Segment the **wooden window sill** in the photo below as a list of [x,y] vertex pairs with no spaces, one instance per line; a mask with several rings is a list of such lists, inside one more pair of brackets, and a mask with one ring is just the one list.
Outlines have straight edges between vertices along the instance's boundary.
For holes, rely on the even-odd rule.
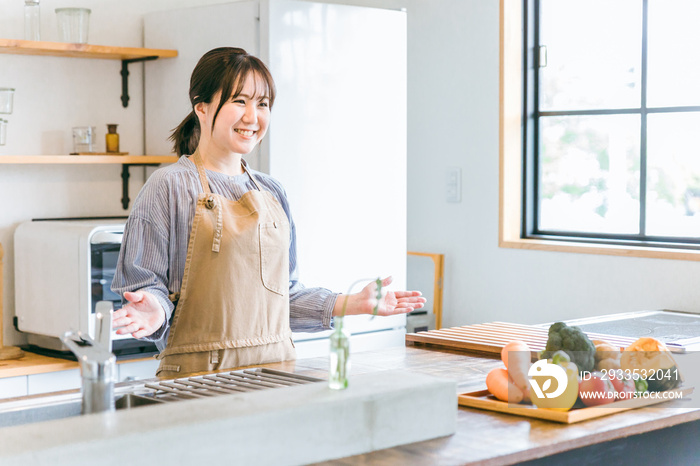
[[561,241],[517,238],[515,239],[501,239],[498,247],[507,248],[537,250],[556,252],[583,253],[588,254],[609,255],[623,257],[634,257],[664,259],[681,260],[700,261],[700,250],[673,248],[669,248],[638,246],[640,247],[584,243],[571,241]]

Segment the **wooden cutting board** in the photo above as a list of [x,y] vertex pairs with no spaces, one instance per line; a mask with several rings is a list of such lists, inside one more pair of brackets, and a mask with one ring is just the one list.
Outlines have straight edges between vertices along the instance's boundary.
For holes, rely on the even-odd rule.
[[575,408],[566,412],[538,408],[530,404],[512,404],[495,399],[487,390],[458,394],[458,405],[515,415],[528,417],[569,424],[575,423],[634,409],[661,403],[675,399],[682,399],[694,391],[694,387],[681,387],[667,391],[665,397],[643,397],[617,401],[610,404],[594,407]]
[[[533,357],[536,357],[538,352],[545,348],[548,337],[548,327],[539,327],[528,325],[503,322],[492,322],[488,323],[477,324],[406,334],[406,345],[431,345],[470,352],[489,353],[496,353],[500,355],[501,350],[510,340],[521,340],[527,343],[533,351]],[[609,335],[585,332],[591,340],[603,340],[613,345],[623,348],[629,346],[636,338],[613,336]]]

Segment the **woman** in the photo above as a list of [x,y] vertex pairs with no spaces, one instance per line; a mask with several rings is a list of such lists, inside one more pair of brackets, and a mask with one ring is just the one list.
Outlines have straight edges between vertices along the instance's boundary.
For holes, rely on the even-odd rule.
[[[237,48],[217,48],[205,54],[194,68],[190,84],[190,99],[193,110],[170,136],[180,161],[156,171],[148,180],[136,199],[128,220],[112,289],[124,297],[126,304],[114,313],[113,325],[119,333],[154,341],[160,350],[158,376],[170,378],[185,374],[293,359],[295,355],[291,330],[310,332],[331,328],[332,316],[341,315],[344,299],[336,299],[338,295],[322,288],[306,288],[298,281],[295,230],[284,189],[273,177],[249,169],[241,156],[250,153],[266,134],[276,90],[268,69],[260,60]],[[377,312],[381,315],[405,313],[423,306],[425,299],[415,292],[390,292]],[[345,314],[371,313],[376,304],[376,286],[372,282],[360,292],[349,296]],[[386,278],[382,285],[389,285],[392,278]]]

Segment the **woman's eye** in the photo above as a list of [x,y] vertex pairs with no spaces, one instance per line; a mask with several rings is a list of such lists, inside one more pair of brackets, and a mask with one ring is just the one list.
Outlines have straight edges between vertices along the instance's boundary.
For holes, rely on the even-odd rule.
[[261,102],[258,104],[262,107],[268,107],[269,105],[269,103],[267,102]]
[[234,103],[245,105],[245,101],[242,99],[234,99],[233,102]]

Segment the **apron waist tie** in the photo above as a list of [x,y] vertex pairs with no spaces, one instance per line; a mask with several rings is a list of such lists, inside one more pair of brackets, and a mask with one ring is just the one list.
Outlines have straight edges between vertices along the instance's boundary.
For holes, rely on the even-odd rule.
[[208,352],[216,350],[231,349],[247,347],[252,347],[280,342],[291,338],[292,334],[290,330],[279,334],[260,337],[245,338],[234,340],[221,341],[205,343],[194,343],[175,346],[169,346],[158,355],[156,359],[161,359],[166,356],[173,354]]

